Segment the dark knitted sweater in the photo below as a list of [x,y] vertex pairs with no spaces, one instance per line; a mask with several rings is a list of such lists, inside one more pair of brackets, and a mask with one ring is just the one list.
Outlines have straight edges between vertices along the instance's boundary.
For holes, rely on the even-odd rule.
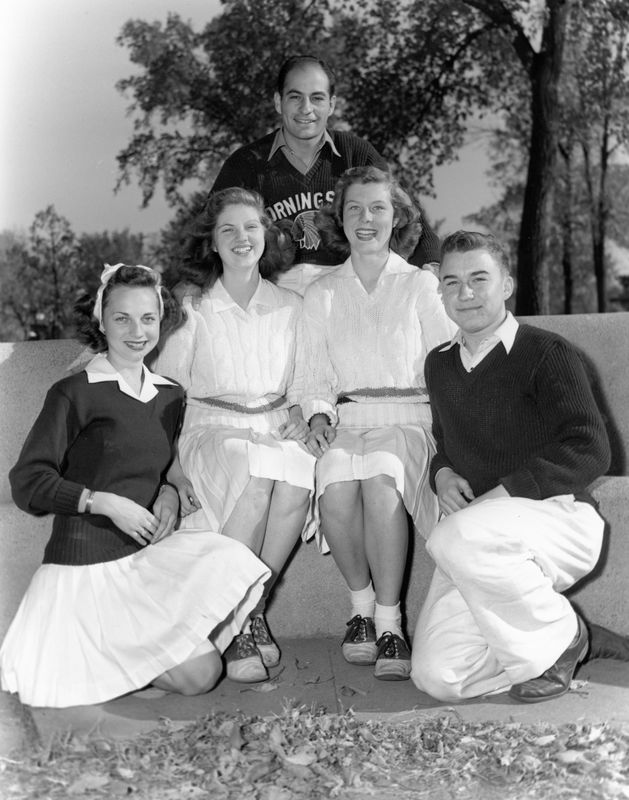
[[610,460],[610,448],[604,424],[596,404],[579,355],[575,348],[559,336],[531,326],[520,325],[510,354],[500,342],[469,374],[461,364],[458,344],[443,351],[442,346],[430,352],[425,363],[425,375],[433,412],[433,427],[438,451],[431,464],[431,483],[440,467],[450,467],[469,482],[476,497],[501,483],[512,496],[540,499],[563,494],[574,494],[580,499],[592,501],[585,490],[592,481],[607,470]]
[[[314,212],[324,203],[332,200],[337,179],[350,167],[372,165],[387,170],[387,163],[367,140],[343,131],[329,131],[340,156],[334,154],[328,143],[324,145],[317,158],[306,174],[301,174],[278,149],[269,161],[269,154],[276,136],[276,131],[238,149],[226,159],[212,188],[211,193],[234,186],[238,186],[258,191],[265,200],[267,212],[274,221],[283,225],[290,224],[290,231],[297,248],[295,263],[311,263],[323,265],[339,264],[339,257],[325,248],[313,223]],[[440,240],[422,217],[423,233],[415,251],[406,261],[420,266],[429,261],[439,261]]]
[[54,512],[53,531],[45,550],[44,563],[69,564],[90,564],[114,560],[137,551],[141,546],[121,531],[105,516],[78,513],[78,502],[84,488],[117,493],[150,509],[156,498],[162,478],[173,457],[173,445],[183,407],[183,389],[178,385],[160,385],[156,396],[146,404],[121,392],[116,381],[89,384],[84,371],[60,380],[49,390],[43,408],[28,436],[18,460],[9,475],[14,501],[21,509],[37,516]]

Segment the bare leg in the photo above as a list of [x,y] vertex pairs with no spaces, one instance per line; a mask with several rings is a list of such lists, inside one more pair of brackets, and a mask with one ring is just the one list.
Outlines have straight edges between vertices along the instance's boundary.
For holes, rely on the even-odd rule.
[[245,489],[239,498],[231,514],[223,527],[222,534],[243,543],[256,555],[260,555],[265,537],[272,491],[274,482],[265,478],[251,477]]
[[271,569],[272,574],[265,584],[264,594],[254,613],[262,613],[267,599],[286,562],[293,550],[302,532],[307,514],[309,497],[309,490],[294,486],[285,482],[276,481],[272,492],[266,527],[266,531],[259,558]]
[[365,547],[376,594],[376,601],[382,605],[393,606],[399,602],[402,582],[408,551],[408,521],[404,504],[393,479],[385,475],[378,476],[362,481],[362,488],[365,540]]
[[351,590],[357,591],[366,587],[370,581],[370,573],[365,546],[363,523],[363,501],[360,481],[345,481],[328,485],[320,499],[320,506],[322,530],[337,565]]
[[153,685],[166,691],[189,695],[203,694],[211,690],[216,684],[222,672],[222,662],[220,654],[209,642],[202,642],[192,654],[188,660],[172,668],[153,680]]

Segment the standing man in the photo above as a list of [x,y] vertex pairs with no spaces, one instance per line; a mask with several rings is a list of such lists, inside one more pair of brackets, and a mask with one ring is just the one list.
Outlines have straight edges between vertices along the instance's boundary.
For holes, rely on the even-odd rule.
[[592,570],[600,555],[604,524],[586,487],[609,467],[610,453],[606,432],[577,351],[561,337],[517,322],[504,306],[513,289],[507,254],[495,237],[461,230],[447,237],[442,246],[440,280],[446,312],[460,328],[452,341],[433,350],[426,359],[425,374],[432,407],[437,452],[431,464],[431,479],[443,516],[428,539],[427,548],[437,567],[418,622],[413,647],[411,676],[418,688],[442,700],[453,701],[508,690],[511,697],[522,702],[539,702],[565,693],[588,647],[587,629],[562,592]]
[[[387,171],[388,164],[366,140],[348,132],[328,130],[327,125],[336,105],[334,75],[324,61],[309,55],[297,55],[286,60],[280,69],[274,100],[275,108],[281,119],[281,125],[276,131],[240,148],[227,158],[215,181],[212,192],[233,186],[241,186],[259,192],[264,199],[267,211],[273,220],[288,230],[296,246],[295,266],[277,282],[302,294],[315,278],[330,271],[343,260],[325,248],[314,224],[315,211],[324,203],[331,201],[337,179],[350,167],[373,165]],[[422,217],[423,233],[416,250],[407,260],[419,266],[438,260],[439,239]]]

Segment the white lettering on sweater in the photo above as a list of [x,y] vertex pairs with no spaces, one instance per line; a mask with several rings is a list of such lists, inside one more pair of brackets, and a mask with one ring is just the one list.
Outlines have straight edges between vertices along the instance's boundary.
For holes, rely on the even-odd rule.
[[284,219],[290,218],[304,211],[313,210],[320,208],[324,201],[330,203],[334,196],[334,190],[329,190],[324,197],[323,192],[302,192],[284,199],[266,207],[266,211],[274,222]]

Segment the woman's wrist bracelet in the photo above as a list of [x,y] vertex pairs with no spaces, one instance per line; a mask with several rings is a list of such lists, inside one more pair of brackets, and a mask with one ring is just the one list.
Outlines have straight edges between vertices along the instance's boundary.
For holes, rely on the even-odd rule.
[[95,496],[95,490],[89,490],[84,509],[84,513],[87,514],[91,513],[92,506]]

